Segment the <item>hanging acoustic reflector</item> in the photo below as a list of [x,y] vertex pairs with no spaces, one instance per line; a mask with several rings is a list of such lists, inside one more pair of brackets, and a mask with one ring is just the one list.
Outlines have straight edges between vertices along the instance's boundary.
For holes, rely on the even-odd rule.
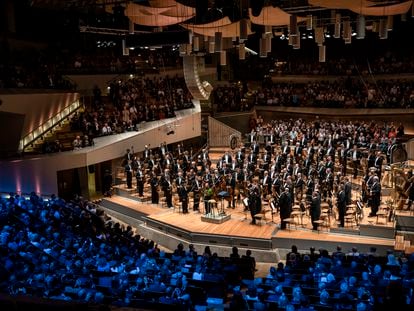
[[352,33],[351,24],[349,20],[345,20],[343,23],[343,35],[344,43],[346,44],[350,44],[352,39]]
[[372,32],[378,33],[379,31],[379,21],[373,21],[372,26]]
[[335,16],[334,34],[334,38],[340,38],[341,30],[341,15],[340,13],[336,13]]
[[365,16],[361,15],[360,14],[357,18],[357,34],[356,38],[359,39],[364,39],[365,37],[365,29],[366,25]]
[[245,60],[246,51],[245,50],[245,45],[244,43],[240,43],[239,46],[239,60]]
[[294,15],[290,15],[289,33],[290,36],[296,36],[298,35],[297,20],[297,16],[293,14]]
[[227,64],[227,55],[225,50],[221,50],[223,51],[220,51],[220,65],[222,66],[226,66]]
[[379,38],[382,39],[386,39],[388,38],[387,21],[386,19],[382,18],[379,23]]
[[239,37],[241,42],[247,40],[248,34],[248,20],[246,19],[241,19],[240,22],[240,35]]
[[313,28],[313,20],[312,15],[307,15],[306,18],[306,30],[312,30]]
[[323,44],[324,40],[324,31],[323,27],[316,27],[315,32],[315,42],[319,45],[317,46],[321,46]]
[[222,36],[222,32],[215,32],[214,43],[215,41],[215,52],[221,52],[222,48],[222,40],[223,40]]
[[129,34],[134,34],[135,30],[135,25],[133,21],[131,20],[129,20]]
[[325,62],[326,60],[326,46],[324,45],[320,46],[319,47],[319,62]]
[[260,38],[260,47],[259,56],[263,58],[267,57],[266,42],[266,38]]
[[124,39],[122,39],[122,46],[123,56],[129,56],[129,48],[126,47],[126,40]]
[[387,29],[388,31],[392,31],[393,30],[394,18],[392,15],[389,15],[387,18]]
[[214,53],[215,51],[215,41],[214,39],[216,38],[212,37],[209,37],[209,44],[208,49],[209,53]]
[[198,52],[200,48],[200,38],[198,36],[194,36],[193,39],[193,51]]
[[267,34],[265,35],[266,45],[266,51],[267,53],[271,53],[272,49],[272,36],[271,34]]

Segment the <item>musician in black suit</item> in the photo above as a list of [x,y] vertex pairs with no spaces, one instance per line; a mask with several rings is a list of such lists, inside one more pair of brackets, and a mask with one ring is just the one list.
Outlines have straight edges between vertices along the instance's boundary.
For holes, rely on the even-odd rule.
[[150,179],[151,193],[151,200],[153,204],[158,204],[159,202],[159,197],[158,190],[159,182],[158,177],[154,174],[152,172],[151,181]]
[[339,217],[339,227],[344,227],[345,218],[346,206],[346,194],[345,196],[344,186],[341,184],[339,187],[339,191],[337,195],[337,205]]
[[308,177],[306,181],[306,188],[307,186],[306,193],[306,200],[307,202],[311,202],[312,198],[312,195],[314,191],[314,185],[315,187],[314,181],[312,177]]
[[142,171],[141,167],[138,167],[136,171],[137,190],[139,196],[141,197],[143,196],[144,180],[144,175]]
[[302,200],[303,196],[303,187],[305,183],[302,177],[302,174],[300,173],[298,173],[296,177],[296,179],[294,183],[294,192],[296,195],[296,199],[300,201],[299,202]]
[[180,203],[181,201],[182,207],[182,211],[185,215],[186,214],[188,213],[188,193],[186,187],[186,183],[184,183],[178,187],[177,190],[179,198]]
[[348,177],[345,177],[344,190],[345,195],[346,199],[346,205],[348,205],[352,203],[352,185]]
[[341,174],[344,176],[346,175],[347,163],[348,149],[346,149],[344,144],[341,144],[340,148],[338,148],[338,152],[339,162],[341,170]]
[[128,189],[132,189],[132,172],[133,174],[132,168],[132,164],[131,166],[132,161],[130,160],[129,159],[126,165],[125,164],[125,169],[126,179],[127,187]]
[[201,195],[202,187],[202,176],[196,176],[198,177],[194,178],[192,186],[193,196],[193,210],[195,211],[199,211],[199,204]]
[[374,176],[373,180],[374,180],[373,184],[371,188],[371,198],[372,202],[371,207],[371,212],[369,215],[369,217],[375,217],[378,211],[381,200],[381,187],[378,176]]
[[253,184],[251,184],[249,189],[248,190],[248,204],[252,220],[251,224],[256,224],[256,220],[253,216],[261,212],[261,193],[257,178],[253,179]]
[[375,158],[374,165],[377,170],[377,174],[380,181],[381,180],[381,176],[383,160],[384,160],[383,156],[382,156],[380,151],[378,151]]
[[358,170],[360,166],[360,161],[362,157],[362,156],[361,152],[357,149],[357,145],[355,144],[354,143],[353,149],[349,151],[349,155],[352,161],[353,165],[353,178],[356,178],[358,174]]
[[373,167],[375,167],[376,157],[374,149],[373,151],[372,149],[369,153],[367,160],[367,166],[366,171],[367,175],[369,173],[369,169]]
[[290,216],[292,209],[292,197],[290,191],[290,190],[287,186],[280,196],[279,199],[280,216],[281,220],[281,229],[284,230],[286,229],[286,222],[282,221],[285,219],[290,218]]
[[311,221],[313,230],[317,230],[318,228],[318,224],[315,223],[315,221],[319,220],[321,213],[321,200],[320,195],[316,192],[314,191],[312,194],[311,198],[310,211]]
[[170,178],[170,177],[167,173],[165,176],[164,174],[161,178],[160,184],[163,191],[166,199],[166,203],[169,209],[173,207],[172,200],[172,184]]

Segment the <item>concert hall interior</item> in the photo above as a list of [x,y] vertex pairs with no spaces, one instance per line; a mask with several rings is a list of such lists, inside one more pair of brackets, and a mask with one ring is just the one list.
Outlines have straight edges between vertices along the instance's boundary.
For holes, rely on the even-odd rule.
[[398,305],[405,310],[414,304],[414,29],[414,0],[329,1],[325,0],[6,0],[0,1],[0,305],[6,310],[25,310],[33,306],[48,310],[358,310],[386,310]]

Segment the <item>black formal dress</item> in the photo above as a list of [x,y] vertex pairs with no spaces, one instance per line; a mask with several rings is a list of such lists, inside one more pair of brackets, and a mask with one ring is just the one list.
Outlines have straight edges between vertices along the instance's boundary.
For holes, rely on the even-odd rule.
[[318,226],[315,222],[317,220],[319,220],[321,213],[321,200],[319,195],[314,195],[316,196],[312,196],[312,200],[310,206],[310,213],[313,230],[317,230]]
[[280,195],[279,202],[280,213],[281,223],[281,229],[286,229],[286,222],[283,221],[284,219],[289,218],[292,210],[292,197],[290,193],[290,192],[285,191]]
[[337,196],[337,205],[339,216],[340,227],[344,227],[345,218],[346,208],[346,198],[345,191],[341,190],[340,190]]

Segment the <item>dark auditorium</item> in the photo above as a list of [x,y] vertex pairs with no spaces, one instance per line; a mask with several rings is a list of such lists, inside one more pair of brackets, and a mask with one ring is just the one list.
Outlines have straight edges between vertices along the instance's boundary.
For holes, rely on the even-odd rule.
[[1,0],[0,5],[0,310],[10,311],[37,310],[89,311],[172,310],[185,311],[260,311],[413,310],[414,299],[414,0]]

